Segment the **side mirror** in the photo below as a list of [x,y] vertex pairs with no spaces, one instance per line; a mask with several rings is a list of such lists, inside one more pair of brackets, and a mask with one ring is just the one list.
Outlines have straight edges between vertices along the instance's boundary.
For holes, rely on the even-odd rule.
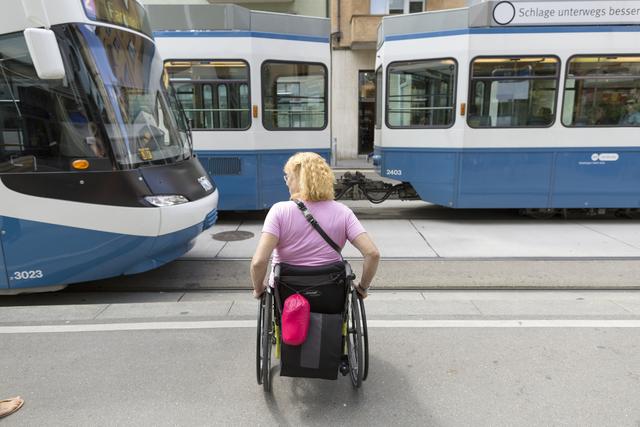
[[63,79],[66,75],[62,58],[55,34],[52,30],[36,28],[29,28],[24,31],[25,40],[37,74],[40,79],[53,80]]

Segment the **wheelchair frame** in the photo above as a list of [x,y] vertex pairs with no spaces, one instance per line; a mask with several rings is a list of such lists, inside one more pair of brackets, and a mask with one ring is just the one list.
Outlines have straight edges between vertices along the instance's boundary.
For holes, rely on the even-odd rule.
[[[355,388],[359,388],[368,375],[369,356],[368,333],[364,303],[354,284],[355,277],[349,264],[345,261],[346,284],[345,307],[342,313],[342,353],[347,356],[348,370],[352,384]],[[258,384],[263,386],[265,392],[270,392],[272,385],[271,370],[272,350],[275,350],[275,358],[280,359],[281,350],[280,315],[274,304],[274,289],[268,285],[259,302],[258,310],[256,346],[256,372]],[[347,373],[340,370],[343,375]]]

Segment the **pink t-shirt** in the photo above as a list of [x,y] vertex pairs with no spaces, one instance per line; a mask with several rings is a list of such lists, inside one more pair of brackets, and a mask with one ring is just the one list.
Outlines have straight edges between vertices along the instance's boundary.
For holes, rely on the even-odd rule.
[[[275,235],[279,240],[273,255],[273,264],[281,262],[294,265],[309,266],[320,266],[341,260],[339,255],[308,222],[294,201],[287,201],[275,203],[267,214],[262,231]],[[354,214],[348,207],[338,202],[332,201],[304,202],[308,209],[328,236],[342,249],[348,240],[352,241],[359,235],[366,231]]]

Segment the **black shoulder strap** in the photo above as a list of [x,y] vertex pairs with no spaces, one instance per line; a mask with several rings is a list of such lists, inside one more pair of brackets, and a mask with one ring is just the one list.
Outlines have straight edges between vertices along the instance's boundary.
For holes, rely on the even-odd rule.
[[328,236],[320,226],[316,220],[312,215],[306,206],[302,201],[298,200],[294,200],[294,201],[303,214],[307,220],[313,227],[323,238],[342,258],[341,250],[339,246]]

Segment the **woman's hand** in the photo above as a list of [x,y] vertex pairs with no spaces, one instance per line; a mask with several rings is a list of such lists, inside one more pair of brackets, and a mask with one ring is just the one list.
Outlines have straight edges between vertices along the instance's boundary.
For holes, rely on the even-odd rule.
[[364,288],[359,284],[355,286],[356,290],[361,297],[362,299],[366,299],[368,295],[368,287],[366,288]]
[[255,299],[260,299],[265,291],[266,290],[266,286],[263,284],[260,289],[253,289],[252,294]]

